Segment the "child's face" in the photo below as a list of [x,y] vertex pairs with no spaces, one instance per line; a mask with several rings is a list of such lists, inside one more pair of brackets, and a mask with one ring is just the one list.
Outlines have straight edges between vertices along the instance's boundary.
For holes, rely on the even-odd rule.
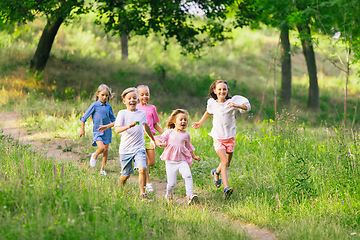
[[179,114],[177,114],[175,124],[175,130],[180,131],[185,131],[186,128],[188,124],[188,118],[187,114],[181,113]]
[[228,89],[226,84],[224,83],[218,83],[215,88],[214,93],[216,94],[219,101],[225,101],[225,99],[228,93]]
[[127,106],[127,110],[131,111],[135,111],[136,110],[136,106],[138,99],[138,98],[135,92],[131,92],[127,94],[123,100],[123,103]]
[[149,101],[150,95],[147,89],[148,88],[143,87],[143,88],[138,89],[138,95],[140,104],[145,106]]
[[97,93],[97,98],[98,96],[99,100],[101,103],[105,103],[107,100],[109,96],[109,92],[105,89]]

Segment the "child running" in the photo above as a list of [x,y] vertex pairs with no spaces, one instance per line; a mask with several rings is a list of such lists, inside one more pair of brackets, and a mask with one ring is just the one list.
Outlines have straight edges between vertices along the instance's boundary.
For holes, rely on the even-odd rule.
[[108,102],[113,95],[110,88],[106,84],[101,84],[98,88],[96,92],[96,102],[92,103],[80,119],[82,123],[81,129],[79,135],[81,137],[85,135],[85,123],[89,116],[92,115],[93,125],[93,141],[92,146],[96,146],[99,148],[91,155],[90,162],[90,166],[95,167],[99,154],[103,153],[102,165],[99,173],[106,176],[105,167],[108,157],[108,149],[111,142],[112,136],[112,132],[111,127],[114,127],[115,117],[111,106]]
[[146,174],[146,158],[145,147],[144,130],[151,139],[151,147],[155,150],[155,140],[147,123],[146,112],[135,107],[138,101],[137,88],[128,88],[123,91],[122,96],[123,102],[126,106],[126,109],[119,111],[115,123],[115,133],[121,133],[121,140],[119,148],[120,161],[122,170],[122,174],[120,178],[120,183],[123,187],[126,183],[126,182],[134,172],[133,167],[133,161],[134,163],[134,168],[139,170],[139,176],[140,196],[142,200],[151,201],[151,200],[145,192]]
[[[221,80],[217,80],[212,83],[209,89],[209,93],[210,97],[207,102],[207,109],[199,122],[192,123],[193,128],[198,129],[210,115],[213,114],[213,127],[209,135],[214,139],[214,147],[221,162],[219,166],[211,171],[212,178],[214,179],[214,183],[217,188],[221,187],[221,182],[224,184],[224,199],[227,200],[233,192],[233,189],[228,184],[228,178],[227,169],[230,165],[235,145],[236,123],[235,113],[238,109],[241,112],[249,111],[251,108],[249,101],[244,97],[237,95],[230,97],[229,94],[229,87],[227,81]],[[221,172],[222,182],[219,178]]]
[[[160,121],[155,106],[148,103],[150,98],[150,94],[149,87],[145,85],[138,85],[137,90],[139,100],[139,104],[135,108],[145,110],[147,118],[147,122],[150,128],[153,135],[155,135],[157,130],[161,135],[164,131],[157,123]],[[150,181],[149,172],[149,167],[153,167],[155,164],[155,149],[150,146],[151,140],[148,136],[144,136],[145,140],[146,158],[147,167],[146,172],[146,184],[145,191],[149,192],[153,192],[154,190]]]
[[166,162],[167,184],[167,188],[165,197],[168,202],[172,201],[174,188],[176,184],[177,174],[179,171],[185,181],[186,193],[189,205],[195,204],[199,202],[197,195],[193,194],[193,181],[190,169],[190,167],[193,163],[192,158],[200,162],[200,157],[194,154],[195,149],[191,143],[190,134],[185,130],[188,124],[188,112],[182,109],[178,109],[173,111],[167,124],[168,129],[161,135],[156,137],[156,141],[159,147],[165,147],[163,154],[159,157]]

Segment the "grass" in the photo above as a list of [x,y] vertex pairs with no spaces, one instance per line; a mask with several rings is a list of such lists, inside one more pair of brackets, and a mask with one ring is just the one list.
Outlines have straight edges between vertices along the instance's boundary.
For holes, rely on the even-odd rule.
[[[314,128],[311,123],[304,123],[297,116],[298,112],[292,114],[284,111],[276,121],[268,120],[255,125],[252,114],[241,116],[237,123],[236,148],[229,172],[229,182],[235,191],[230,201],[226,203],[222,199],[222,188],[216,189],[210,176],[210,170],[220,163],[213,149],[211,137],[207,134],[211,128],[211,120],[206,121],[200,129],[195,130],[189,127],[187,130],[191,133],[192,142],[196,149],[195,153],[203,160],[194,164],[192,168],[195,190],[199,194],[204,210],[219,211],[233,218],[252,223],[275,231],[279,239],[342,239],[353,238],[350,233],[359,232],[358,218],[359,202],[359,144],[360,138],[356,130],[347,130],[324,121],[319,127]],[[91,145],[91,123],[86,124],[86,139],[78,139],[77,135],[80,127],[79,119],[80,114],[69,108],[86,110],[87,104],[74,102],[70,104],[60,101],[57,105],[49,100],[36,100],[38,113],[35,117],[29,114],[22,122],[33,131],[51,131],[58,137],[67,137],[69,144],[80,144],[80,153],[89,156],[94,149]],[[165,179],[165,164],[157,158],[157,163],[151,170],[151,179]],[[110,161],[117,161],[120,136],[114,133],[113,142],[110,146],[109,155]],[[174,193],[184,197],[185,192],[181,177]],[[161,126],[165,125],[169,113],[162,113],[160,117]],[[108,168],[109,172],[118,172],[118,165],[109,164]],[[47,115],[53,113],[45,106],[56,106],[57,115]],[[29,107],[35,104],[28,99],[26,104],[28,111],[37,112]],[[201,115],[190,115],[190,123],[199,119]],[[155,156],[160,156],[162,150],[158,148]],[[87,164],[88,156],[79,162]],[[129,194],[136,196],[136,189]],[[158,205],[152,211],[159,212]],[[114,104],[115,109],[122,106]],[[168,212],[164,210],[163,214],[167,216]],[[110,195],[118,195],[113,191]]]
[[205,237],[209,239],[215,239],[225,237],[229,239],[249,239],[242,231],[234,228],[222,220],[213,219],[207,208],[190,208],[178,206],[168,206],[163,199],[158,199],[151,203],[142,202],[137,196],[138,188],[130,185],[125,188],[120,188],[115,177],[102,178],[97,174],[93,174],[87,169],[73,162],[69,162],[60,164],[53,159],[47,159],[44,155],[31,151],[25,146],[1,134],[0,151],[5,157],[1,166],[0,197],[1,215],[0,219],[1,225],[0,230],[3,239],[72,239],[76,238],[87,239],[106,239],[110,238],[133,239],[147,238],[152,239],[192,239]]

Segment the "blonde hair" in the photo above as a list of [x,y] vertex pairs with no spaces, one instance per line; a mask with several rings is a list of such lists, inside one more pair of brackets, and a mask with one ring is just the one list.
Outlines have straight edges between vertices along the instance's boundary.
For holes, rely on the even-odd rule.
[[176,128],[175,127],[175,124],[176,118],[178,114],[186,114],[188,118],[188,112],[186,110],[182,109],[177,109],[175,110],[174,110],[169,118],[167,125],[167,128],[172,129]]
[[111,90],[106,84],[101,84],[98,88],[95,94],[96,97],[95,98],[96,102],[99,98],[98,95],[101,91],[106,90],[108,91],[109,95],[107,99],[106,98],[107,103],[110,99],[111,98],[114,96],[114,92],[113,94]]
[[227,81],[223,80],[217,80],[215,81],[211,84],[211,85],[209,89],[209,96],[216,100],[217,100],[217,96],[214,92],[214,91],[216,88],[217,84],[222,83],[223,83],[227,86],[228,92],[225,98],[226,99],[231,99],[231,96],[229,96],[229,91],[230,89]]
[[128,94],[132,92],[133,92],[137,95],[135,96],[138,96],[137,91],[138,90],[134,87],[129,87],[131,88],[128,88],[123,91],[121,97],[122,95],[122,99],[124,99],[126,96]]
[[148,86],[146,85],[140,85],[135,89],[137,89],[137,93],[139,89],[142,88],[146,88],[150,96],[150,91]]

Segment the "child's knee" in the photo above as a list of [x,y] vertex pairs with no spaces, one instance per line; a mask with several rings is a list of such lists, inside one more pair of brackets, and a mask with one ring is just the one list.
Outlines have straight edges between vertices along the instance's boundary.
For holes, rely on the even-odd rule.
[[104,146],[100,147],[100,145],[98,148],[100,152],[100,153],[104,153],[105,149],[105,147]]
[[188,180],[192,180],[192,176],[191,173],[187,173],[182,175],[183,179]]
[[144,167],[142,167],[138,169],[140,175],[141,174],[145,174],[146,170],[146,168]]

